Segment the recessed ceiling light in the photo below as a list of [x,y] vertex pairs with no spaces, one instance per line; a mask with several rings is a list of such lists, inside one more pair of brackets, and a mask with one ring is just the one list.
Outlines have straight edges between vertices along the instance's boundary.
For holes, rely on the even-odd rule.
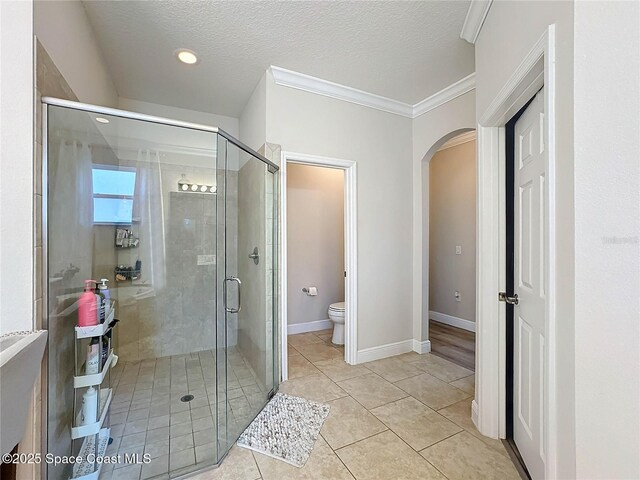
[[100,123],[107,124],[110,122],[109,120],[103,117],[96,117],[95,120]]
[[198,63],[198,58],[196,54],[192,50],[186,49],[179,49],[175,51],[175,53],[178,59],[183,63],[191,65]]

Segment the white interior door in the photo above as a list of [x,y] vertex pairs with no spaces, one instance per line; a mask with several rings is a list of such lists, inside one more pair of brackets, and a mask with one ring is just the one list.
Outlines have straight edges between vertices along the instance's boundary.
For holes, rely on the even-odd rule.
[[514,309],[514,440],[533,479],[545,478],[544,410],[545,334],[545,264],[546,260],[545,231],[548,215],[546,200],[546,173],[544,123],[544,93],[541,89],[516,123],[515,128],[515,147],[514,232],[515,236],[514,249],[514,293],[518,293],[519,303]]

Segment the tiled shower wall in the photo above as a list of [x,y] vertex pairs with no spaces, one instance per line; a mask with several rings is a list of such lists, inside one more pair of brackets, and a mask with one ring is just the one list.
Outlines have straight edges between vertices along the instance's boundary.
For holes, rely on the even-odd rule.
[[[279,313],[279,252],[280,246],[279,203],[279,171],[268,177],[266,188],[265,218],[269,227],[265,233],[267,253],[265,259],[267,267],[265,273],[267,286],[273,286],[267,289],[266,296],[266,349],[273,349],[273,362],[268,363],[266,374],[268,379],[274,379],[273,369],[280,364],[280,338],[281,333],[279,327],[281,323]],[[269,143],[265,143],[258,152],[276,165],[280,165],[281,153],[280,145]],[[279,381],[279,371],[277,371],[278,379]]]
[[[43,188],[42,179],[43,165],[42,106],[41,101],[42,95],[77,101],[77,98],[41,44],[36,39],[35,43],[36,61],[36,78],[34,96],[35,121],[34,173],[34,261],[35,265],[34,276],[34,308],[35,326],[38,330],[44,327],[45,315],[45,307],[43,303],[43,234],[42,230],[43,210]],[[33,436],[36,442],[46,441],[47,431],[57,440],[51,442],[51,453],[62,455],[67,454],[70,448],[70,431],[68,427],[70,415],[65,413],[64,399],[47,398],[47,385],[46,368],[41,370],[41,382],[36,383],[33,422],[34,427]],[[51,417],[48,425],[42,425],[41,416],[43,396],[45,401],[54,402],[49,410],[59,414]],[[61,379],[73,374],[73,365],[71,359],[61,372]],[[36,465],[36,478],[40,477],[42,465]],[[18,478],[28,478],[29,474],[21,473],[19,466]],[[45,355],[43,366],[48,362]],[[36,445],[37,452],[41,449],[40,445]],[[50,337],[49,343],[56,341]]]
[[[140,234],[140,245],[137,249],[123,250],[119,256],[119,263],[132,266],[139,257],[162,263],[165,270],[161,278],[149,273],[150,267],[147,260],[143,261],[141,279],[117,283],[119,303],[118,354],[125,361],[135,361],[216,349],[215,323],[224,321],[223,302],[216,301],[222,292],[218,285],[221,274],[216,275],[216,268],[224,270],[226,261],[230,268],[237,262],[237,172],[227,171],[226,186],[226,220],[218,217],[217,212],[222,212],[222,206],[216,203],[225,201],[224,196],[176,191],[181,171],[193,180],[197,175],[193,168],[162,164],[162,177],[170,180],[163,182],[160,202],[164,202],[164,218],[153,218],[158,222],[164,221],[164,251],[143,252],[150,247],[149,230],[143,223],[133,228]],[[227,340],[230,347],[236,344],[235,318],[230,318]],[[200,255],[216,255],[214,265],[197,265]],[[226,259],[217,257],[224,242],[225,227],[227,238]],[[216,179],[218,186],[224,182],[224,171],[218,171]],[[137,296],[137,291],[150,293]],[[214,170],[207,168],[210,177]],[[153,258],[162,254],[165,258]]]
[[[269,174],[264,164],[255,160],[250,160],[239,170],[239,221],[238,232],[240,253],[238,267],[239,273],[251,293],[243,298],[243,311],[239,313],[238,349],[247,359],[258,376],[268,386],[272,386],[274,378],[274,363],[278,365],[279,353],[278,328],[274,329],[274,324],[279,326],[277,307],[277,281],[278,277],[277,256],[279,233],[275,231],[277,194],[278,174]],[[257,152],[278,165],[280,156],[280,146],[272,144],[265,144]],[[254,246],[258,247],[261,256],[260,263],[256,265],[242,254],[251,252]]]
[[[253,369],[260,378],[265,378],[265,327],[264,323],[266,282],[265,271],[267,263],[265,259],[266,249],[265,235],[266,221],[264,213],[266,168],[263,163],[253,158],[248,158],[238,172],[238,247],[240,254],[238,266],[238,275],[242,281],[246,292],[242,299],[242,308],[238,315],[238,349],[249,361]],[[260,259],[257,265],[248,256],[255,247],[259,250]]]

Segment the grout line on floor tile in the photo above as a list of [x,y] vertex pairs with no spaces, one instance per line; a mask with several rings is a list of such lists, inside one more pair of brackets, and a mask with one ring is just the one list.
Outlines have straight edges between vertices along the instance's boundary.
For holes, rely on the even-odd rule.
[[[255,455],[257,454],[253,450],[249,450],[251,454],[253,461],[259,473],[261,479],[263,479],[264,478],[259,466],[259,464]],[[242,447],[237,447],[240,448],[244,448]]]
[[[327,440],[327,443],[331,449],[335,452],[342,449],[360,442],[380,434],[385,432],[388,431],[392,431],[387,425],[382,422],[381,421],[386,428],[382,431],[369,435],[360,439],[349,443],[342,446],[337,449],[334,450],[331,446]],[[371,413],[370,411],[367,412]]]
[[454,423],[457,426],[462,429],[462,430],[448,436],[439,440],[428,446],[420,450],[417,450],[413,449],[417,452],[420,453],[440,443],[457,435],[461,433],[467,432],[468,434],[467,430]]
[[[406,445],[414,452],[420,456],[420,458],[427,462],[428,464],[432,466],[440,473],[446,478],[449,479],[449,477],[448,477],[427,459],[419,453],[421,451],[417,451],[413,448],[397,434],[391,430],[390,430],[396,437]],[[446,439],[443,439],[424,449],[422,450],[424,450]],[[462,432],[456,432],[458,433],[452,435],[446,438],[450,438]]]

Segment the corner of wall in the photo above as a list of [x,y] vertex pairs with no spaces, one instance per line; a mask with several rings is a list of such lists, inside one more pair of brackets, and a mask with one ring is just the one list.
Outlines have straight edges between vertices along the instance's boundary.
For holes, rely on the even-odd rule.
[[240,130],[240,140],[252,148],[256,150],[266,143],[267,88],[266,86],[267,82],[266,77],[268,72],[265,72],[260,79],[243,110],[239,118]]

